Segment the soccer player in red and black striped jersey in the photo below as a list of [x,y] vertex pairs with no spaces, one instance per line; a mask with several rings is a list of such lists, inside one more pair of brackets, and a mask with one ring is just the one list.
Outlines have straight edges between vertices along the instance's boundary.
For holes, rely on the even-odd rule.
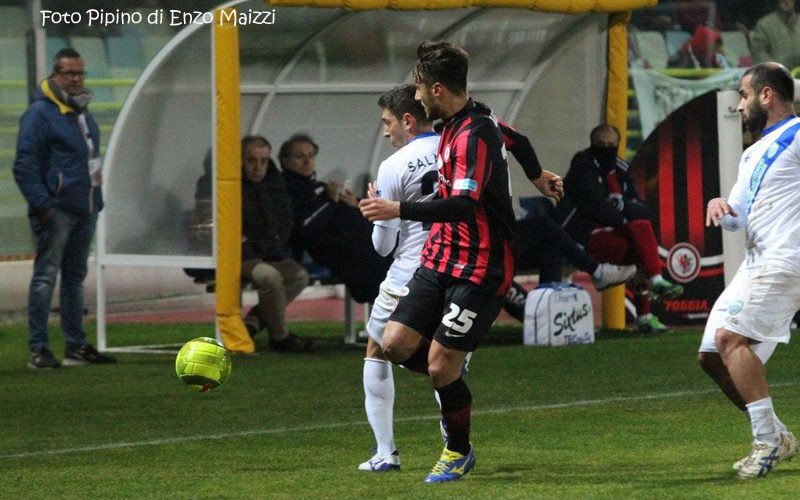
[[[514,272],[515,215],[512,209],[506,151],[498,124],[489,109],[469,98],[466,85],[468,56],[465,51],[446,42],[423,42],[418,49],[418,61],[413,71],[417,97],[430,120],[440,119],[444,121],[437,157],[439,172],[438,198],[432,201],[411,203],[371,198],[361,201],[362,214],[371,221],[400,218],[432,223],[430,234],[421,255],[421,265],[407,286],[408,294],[402,296],[385,329],[382,345],[385,354],[392,362],[428,375],[441,401],[442,420],[447,431],[447,442],[441,457],[426,478],[426,483],[458,480],[474,466],[475,454],[469,439],[471,415],[471,394],[462,377],[462,370],[467,353],[474,350],[497,316]],[[554,176],[552,189],[560,188],[560,178]]]

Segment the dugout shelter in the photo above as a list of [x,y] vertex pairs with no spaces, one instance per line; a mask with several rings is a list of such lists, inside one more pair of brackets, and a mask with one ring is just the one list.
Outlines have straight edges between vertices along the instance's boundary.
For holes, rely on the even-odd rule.
[[[317,177],[351,183],[358,188],[374,176],[379,162],[392,152],[382,135],[377,99],[386,90],[409,79],[420,41],[445,38],[470,52],[470,93],[531,138],[545,168],[564,173],[574,152],[584,147],[589,130],[603,119],[624,131],[627,114],[627,58],[626,25],[631,9],[655,5],[657,0],[596,0],[364,1],[234,0],[216,10],[211,21],[187,25],[152,60],[131,91],[121,111],[107,149],[104,185],[107,201],[98,226],[97,257],[98,347],[109,351],[105,327],[106,287],[104,269],[109,266],[155,266],[217,269],[217,334],[230,349],[250,353],[254,347],[240,319],[240,137],[245,134],[266,135],[276,152],[282,142],[298,130],[310,133],[321,147],[317,160]],[[210,149],[213,184],[213,225],[207,233],[208,245],[190,248],[188,234],[197,180],[203,173],[203,159]],[[222,9],[244,12],[271,11],[272,24],[235,23]],[[520,168],[511,162],[514,196],[534,195],[535,191]]]

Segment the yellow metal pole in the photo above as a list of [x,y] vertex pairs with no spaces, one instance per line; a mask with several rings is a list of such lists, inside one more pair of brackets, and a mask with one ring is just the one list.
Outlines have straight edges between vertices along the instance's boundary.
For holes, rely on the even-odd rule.
[[[606,116],[606,121],[617,128],[621,135],[618,152],[620,156],[625,157],[627,135],[628,89],[627,24],[630,18],[630,12],[623,12],[610,15],[609,19],[608,36],[608,66]],[[615,329],[624,329],[626,325],[625,318],[625,285],[619,285],[610,288],[603,292],[602,301],[602,323],[604,328]]]
[[213,27],[213,63],[215,79],[216,127],[216,148],[217,170],[216,175],[217,219],[216,316],[219,334],[227,349],[236,352],[253,353],[256,347],[243,322],[241,312],[241,180],[239,52],[238,29],[233,23],[234,15],[221,16],[222,12],[231,9],[217,9],[215,13],[215,21]]

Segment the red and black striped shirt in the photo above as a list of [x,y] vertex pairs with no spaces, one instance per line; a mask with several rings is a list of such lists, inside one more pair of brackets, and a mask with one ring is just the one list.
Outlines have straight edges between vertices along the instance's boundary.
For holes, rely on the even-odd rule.
[[481,286],[495,288],[498,296],[505,293],[514,275],[514,261],[515,218],[511,201],[509,176],[505,149],[497,121],[488,108],[470,99],[465,107],[445,122],[437,153],[439,172],[439,197],[445,199],[456,196],[467,197],[476,202],[473,215],[463,222],[434,222],[421,256],[421,265],[440,273],[467,280]]

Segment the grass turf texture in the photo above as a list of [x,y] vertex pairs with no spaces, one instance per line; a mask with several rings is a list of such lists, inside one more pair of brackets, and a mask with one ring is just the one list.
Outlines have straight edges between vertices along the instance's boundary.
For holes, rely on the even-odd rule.
[[[120,354],[118,365],[79,367],[43,372],[26,371],[26,329],[22,326],[0,326],[0,476],[0,498],[360,498],[693,498],[797,498],[800,487],[800,460],[781,464],[765,480],[738,482],[729,466],[749,451],[749,427],[743,416],[725,400],[694,362],[700,334],[697,330],[645,336],[619,332],[599,335],[597,344],[562,348],[522,348],[520,327],[498,327],[473,359],[467,381],[474,395],[472,433],[477,455],[476,468],[462,481],[441,486],[421,483],[441,451],[437,408],[425,378],[396,368],[395,434],[402,460],[402,472],[379,475],[356,471],[357,464],[369,458],[373,439],[364,414],[361,376],[363,350],[341,345],[341,324],[292,324],[293,332],[315,337],[320,347],[312,356],[265,352],[259,357],[234,356],[232,375],[224,387],[204,394],[189,392],[175,376],[173,355]],[[780,346],[767,368],[778,412],[789,427],[800,432],[800,368],[796,362],[800,347]],[[110,337],[116,345],[188,340],[212,332],[208,325],[110,325]],[[60,333],[52,332],[53,352],[61,358]]]

